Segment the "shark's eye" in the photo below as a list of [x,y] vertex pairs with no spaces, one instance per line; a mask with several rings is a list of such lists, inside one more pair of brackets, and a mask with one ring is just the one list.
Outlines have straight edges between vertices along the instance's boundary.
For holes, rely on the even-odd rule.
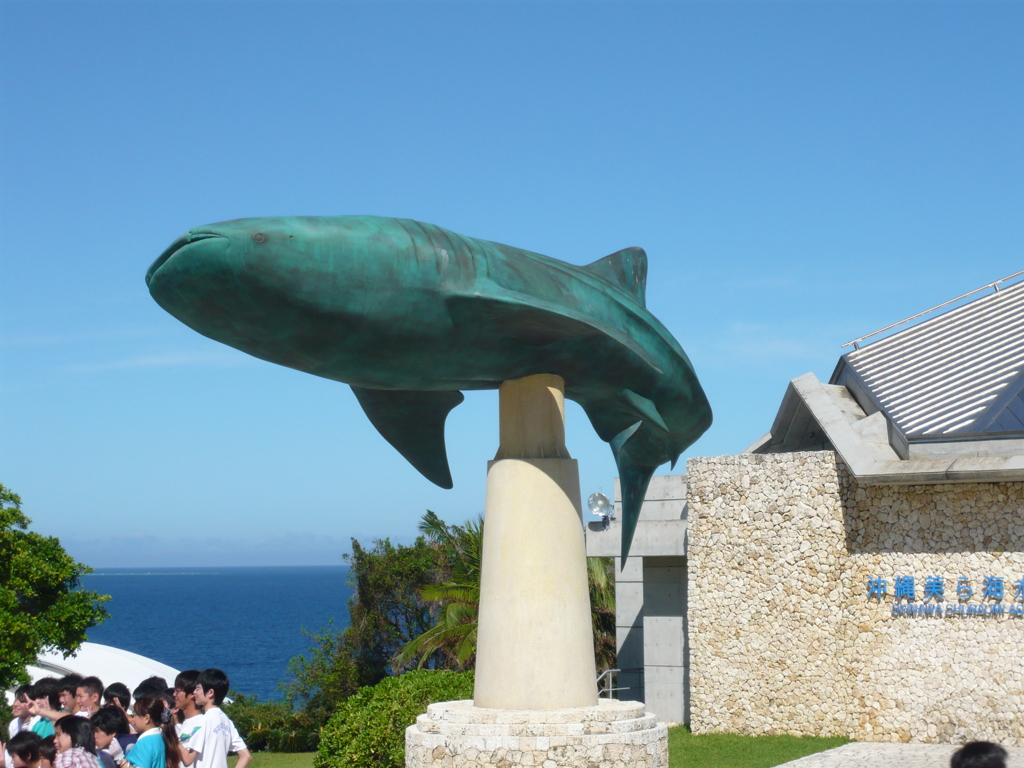
[[256,232],[252,237],[254,241],[258,243],[264,243],[267,239],[266,235],[260,232]]

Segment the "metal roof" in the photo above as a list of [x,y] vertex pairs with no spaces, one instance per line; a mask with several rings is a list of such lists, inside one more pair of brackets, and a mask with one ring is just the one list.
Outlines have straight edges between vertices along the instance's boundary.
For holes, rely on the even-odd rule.
[[1010,390],[1019,389],[1024,377],[1024,282],[1020,282],[843,355],[832,381],[839,384],[844,377],[840,373],[844,364],[888,418],[908,437],[986,431],[995,417],[993,407],[1001,408]]

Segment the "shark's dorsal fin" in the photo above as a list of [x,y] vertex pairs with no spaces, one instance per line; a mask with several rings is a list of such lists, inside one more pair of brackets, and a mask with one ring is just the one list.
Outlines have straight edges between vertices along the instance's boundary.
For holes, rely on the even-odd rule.
[[411,391],[370,389],[352,385],[352,389],[369,420],[385,439],[430,481],[443,488],[450,489],[453,485],[446,453],[444,427],[448,413],[465,399],[460,391]]
[[611,254],[584,267],[610,283],[626,291],[641,307],[646,307],[645,296],[648,265],[645,251],[638,247],[630,247]]

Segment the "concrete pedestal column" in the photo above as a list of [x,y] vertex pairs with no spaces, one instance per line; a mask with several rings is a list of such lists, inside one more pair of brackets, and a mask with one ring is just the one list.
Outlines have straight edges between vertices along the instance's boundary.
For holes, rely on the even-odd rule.
[[596,674],[577,461],[570,459],[564,444],[564,382],[558,376],[540,375],[504,383],[500,390],[501,445],[495,459],[488,466],[474,702],[478,708],[546,710],[597,705]]
[[629,766],[633,768],[668,768],[667,728],[637,702],[598,701],[578,470],[564,446],[564,382],[557,376],[541,375],[504,383],[500,389],[501,447],[488,469],[474,701],[434,703],[406,731],[406,768],[481,768],[542,765],[548,768],[591,768],[595,766]]

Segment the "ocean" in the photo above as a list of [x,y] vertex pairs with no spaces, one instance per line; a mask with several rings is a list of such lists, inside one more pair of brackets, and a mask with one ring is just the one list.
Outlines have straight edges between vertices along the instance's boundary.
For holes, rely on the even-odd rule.
[[347,566],[311,566],[305,567],[159,568],[98,569],[81,579],[84,588],[112,596],[105,605],[111,617],[88,632],[88,640],[138,653],[179,669],[217,667],[227,672],[233,689],[247,695],[257,694],[261,700],[280,698],[278,683],[285,679],[289,660],[308,651],[312,643],[301,630],[319,633],[333,619],[333,628],[340,631],[349,625],[347,602],[353,591],[347,584]]

